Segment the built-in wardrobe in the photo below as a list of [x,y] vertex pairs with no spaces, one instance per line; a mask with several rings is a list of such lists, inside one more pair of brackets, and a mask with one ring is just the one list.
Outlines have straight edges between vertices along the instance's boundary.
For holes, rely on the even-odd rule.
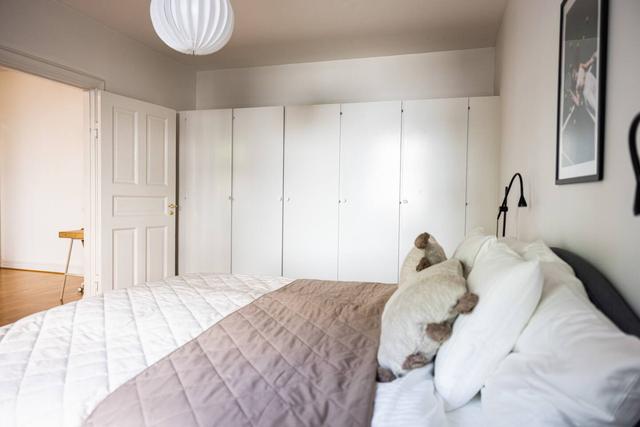
[[179,168],[178,269],[180,274],[196,272],[224,272],[353,281],[396,282],[401,262],[418,234],[427,231],[435,235],[450,256],[467,231],[478,226],[493,228],[498,200],[499,104],[495,97],[383,102],[187,111],[179,114]]

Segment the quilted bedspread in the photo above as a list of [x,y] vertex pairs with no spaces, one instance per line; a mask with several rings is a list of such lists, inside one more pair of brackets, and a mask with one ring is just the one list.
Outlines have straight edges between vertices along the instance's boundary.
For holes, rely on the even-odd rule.
[[99,404],[85,424],[94,426],[278,426],[370,426],[376,388],[377,349],[379,340],[381,316],[385,303],[397,287],[379,284],[298,280],[261,298],[236,311],[123,385]]
[[260,296],[286,285],[291,280],[237,275],[189,275],[111,292],[99,297],[88,298],[33,315],[0,329],[0,426],[80,426],[100,401],[123,384],[174,350],[197,336],[227,315],[248,304]]

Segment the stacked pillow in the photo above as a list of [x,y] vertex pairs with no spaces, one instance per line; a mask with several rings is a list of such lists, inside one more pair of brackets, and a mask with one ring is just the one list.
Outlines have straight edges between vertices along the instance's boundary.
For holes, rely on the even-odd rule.
[[566,425],[595,426],[633,425],[640,420],[640,339],[624,334],[590,302],[582,284],[576,277],[571,267],[559,258],[542,241],[529,244],[511,240],[499,240],[476,229],[456,250],[454,257],[461,263],[469,290],[479,296],[479,302],[473,313],[458,317],[453,326],[453,334],[440,348],[436,357],[434,379],[436,388],[449,411],[463,406],[481,390],[483,411],[491,426],[562,426]]
[[540,304],[516,342],[514,350],[486,380],[482,395],[483,409],[491,424],[497,426],[529,425],[538,426],[558,426],[562,425],[599,426],[634,425],[640,418],[640,339],[623,333],[590,302],[581,283],[575,276],[571,268],[559,258],[541,241],[525,246],[522,251],[524,258],[540,262],[544,277],[544,289]]
[[483,253],[485,248],[487,248],[488,244],[497,240],[495,237],[486,234],[483,228],[477,228],[470,232],[464,241],[459,245],[454,254],[453,258],[460,260],[463,265],[465,275],[467,278],[474,265],[477,258]]
[[472,313],[458,318],[454,324],[452,337],[443,344],[438,353],[435,364],[435,384],[437,390],[443,399],[447,410],[453,410],[466,404],[478,393],[489,376],[495,371],[502,360],[509,354],[536,307],[540,298],[543,283],[542,274],[538,261],[526,261],[506,245],[489,236],[483,236],[478,233],[471,236],[458,249],[454,256],[461,260],[469,273],[467,281],[469,291],[479,295],[479,303]]

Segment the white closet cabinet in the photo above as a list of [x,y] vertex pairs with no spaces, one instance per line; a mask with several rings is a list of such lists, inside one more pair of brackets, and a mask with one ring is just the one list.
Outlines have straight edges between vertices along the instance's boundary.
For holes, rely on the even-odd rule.
[[401,118],[401,102],[380,102],[371,103],[343,104],[342,109],[342,120],[340,162],[340,184],[341,192],[339,238],[339,280],[352,280],[396,283],[398,275],[398,254]]
[[480,97],[469,99],[469,143],[468,153],[469,159],[467,172],[468,176],[467,182],[468,190],[467,218],[466,231],[468,232],[478,227],[482,227],[489,233],[495,232],[497,211],[500,203],[499,166],[500,154],[500,108],[499,97]]
[[232,110],[209,110],[207,111],[190,111],[180,113],[179,122],[180,137],[179,144],[179,187],[178,268],[180,274],[214,272],[229,273],[231,266],[231,200],[232,136]]
[[232,251],[232,273],[237,274],[255,274],[280,276],[282,272],[283,155],[284,107],[266,107],[239,109],[234,110],[233,131],[233,158]]
[[468,98],[408,101],[403,104],[403,125],[400,241],[399,262],[401,262],[412,247],[416,236],[425,231],[434,235],[450,257],[465,233],[465,214],[467,159]]
[[400,265],[418,233],[428,231],[438,238],[449,256],[467,232],[480,225],[493,232],[499,195],[499,97],[472,98],[286,107],[252,108],[181,113],[179,153],[179,269],[180,273],[212,271],[351,281],[396,282]]
[[283,224],[283,273],[284,277],[337,280],[338,272],[338,217],[340,146],[340,105],[320,105],[286,107],[284,171],[284,192],[285,198]]

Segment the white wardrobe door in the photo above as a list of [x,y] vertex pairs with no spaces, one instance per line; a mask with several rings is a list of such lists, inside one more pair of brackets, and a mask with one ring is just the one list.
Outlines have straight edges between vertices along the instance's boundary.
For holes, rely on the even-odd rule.
[[179,274],[208,272],[229,273],[231,266],[231,199],[232,141],[232,111],[229,109],[180,112],[179,173],[179,226],[178,230],[179,262]]
[[396,102],[346,104],[342,106],[341,157],[340,163],[341,189],[339,265],[339,280],[396,282],[398,274],[398,242],[401,118],[401,102]]
[[284,185],[285,191],[283,245],[283,273],[285,277],[337,280],[338,240],[339,161],[340,151],[340,105],[335,105],[286,107],[285,134],[285,160]]
[[500,106],[499,97],[481,97],[479,98],[470,98],[469,123],[469,147],[467,204],[467,232],[479,227],[483,227],[485,231],[491,233],[495,231],[497,211],[500,202],[499,168],[500,152]]
[[282,267],[282,228],[283,154],[283,135],[284,113],[283,107],[265,107],[265,108],[234,109],[233,142],[233,193],[232,224],[232,272],[238,274],[256,274],[280,276]]
[[450,256],[465,235],[465,219],[468,99],[440,99],[404,102],[403,128],[401,209],[400,246],[400,263],[412,247],[416,236],[423,232],[428,232],[436,238]]

